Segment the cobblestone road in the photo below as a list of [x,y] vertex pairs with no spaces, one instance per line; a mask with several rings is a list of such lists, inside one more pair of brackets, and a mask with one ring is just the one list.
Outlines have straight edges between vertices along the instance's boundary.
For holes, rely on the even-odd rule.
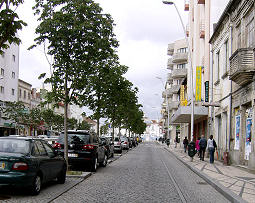
[[52,202],[58,203],[67,202],[108,202],[135,202],[139,203],[148,202],[201,202],[222,202],[220,203],[229,202],[224,197],[202,179],[188,169],[172,155],[160,146],[153,143],[144,143],[137,147],[109,165],[105,168],[100,168],[96,173],[56,199]]

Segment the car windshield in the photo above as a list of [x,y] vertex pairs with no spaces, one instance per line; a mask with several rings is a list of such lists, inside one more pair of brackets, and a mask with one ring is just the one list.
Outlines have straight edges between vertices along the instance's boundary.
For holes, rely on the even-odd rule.
[[25,154],[29,153],[29,141],[27,140],[10,139],[9,139],[0,139],[0,152],[16,153],[20,153]]
[[[75,134],[76,133],[72,134],[68,134],[68,144],[87,144],[89,143],[90,135],[88,134],[77,134],[79,133]],[[60,144],[64,144],[64,135],[65,134],[61,133],[58,141]]]

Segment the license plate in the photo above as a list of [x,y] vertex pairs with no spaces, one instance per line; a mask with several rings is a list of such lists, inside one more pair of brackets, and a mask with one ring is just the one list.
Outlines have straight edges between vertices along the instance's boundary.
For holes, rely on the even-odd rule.
[[0,169],[4,169],[5,167],[5,163],[1,162],[0,163]]
[[68,157],[78,157],[78,154],[68,153]]

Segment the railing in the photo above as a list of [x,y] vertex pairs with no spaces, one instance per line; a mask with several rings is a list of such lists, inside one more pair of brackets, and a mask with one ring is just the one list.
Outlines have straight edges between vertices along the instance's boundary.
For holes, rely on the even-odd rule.
[[173,70],[171,69],[173,69],[173,65],[174,65],[172,61],[172,58],[169,58],[167,64],[167,69]]
[[187,76],[187,69],[185,68],[183,69],[174,69],[172,72],[172,78],[175,78],[173,79],[178,78],[183,78]]
[[187,63],[188,57],[188,53],[175,53],[172,58],[172,62],[175,63],[183,62],[186,61]]

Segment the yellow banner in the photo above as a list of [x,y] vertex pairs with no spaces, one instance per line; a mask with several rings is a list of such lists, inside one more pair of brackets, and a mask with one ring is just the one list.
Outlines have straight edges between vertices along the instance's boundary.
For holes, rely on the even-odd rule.
[[201,76],[202,78],[202,68],[201,66],[197,66],[196,69],[196,101],[201,101],[201,87],[202,81],[200,80],[202,80]]
[[184,89],[184,85],[181,85],[180,90],[180,101],[184,101],[185,100]]

